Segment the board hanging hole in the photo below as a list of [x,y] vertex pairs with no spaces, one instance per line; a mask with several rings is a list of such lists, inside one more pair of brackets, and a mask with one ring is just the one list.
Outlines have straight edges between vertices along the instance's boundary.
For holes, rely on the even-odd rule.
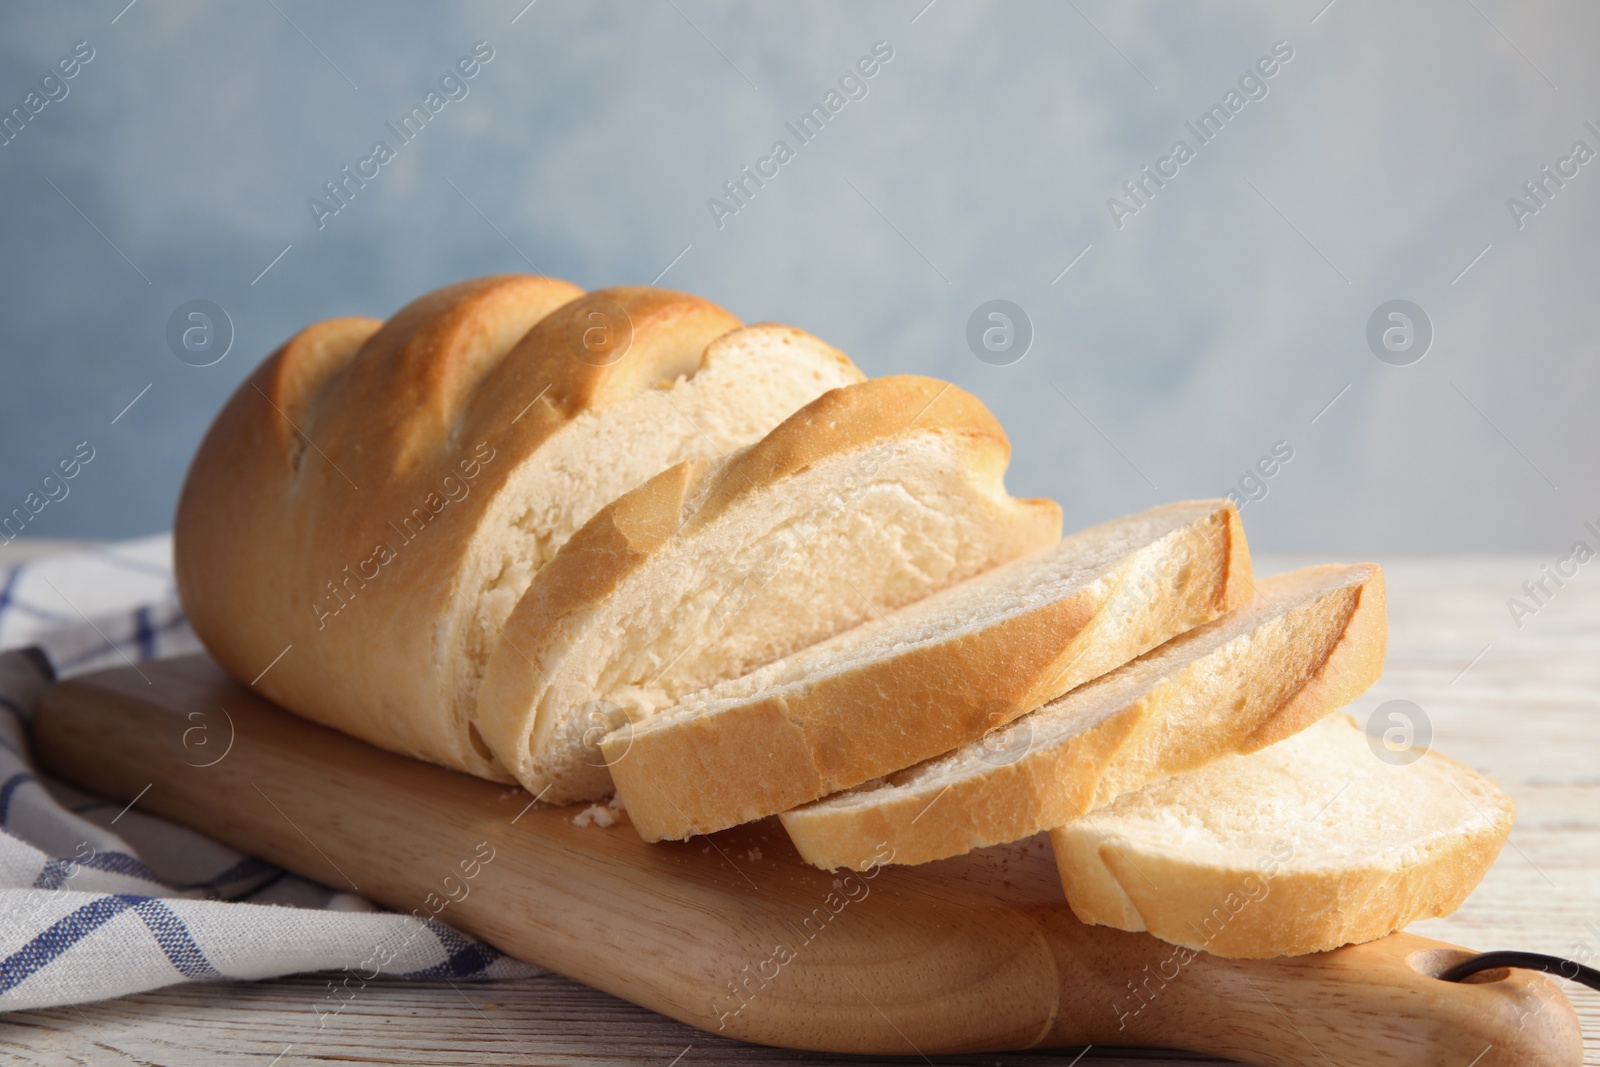
[[1436,976],[1445,981],[1462,982],[1471,980],[1492,981],[1500,978],[1481,977],[1498,973],[1501,978],[1509,974],[1509,968],[1532,969],[1584,985],[1592,989],[1600,990],[1600,971],[1569,959],[1536,953],[1519,951],[1493,951],[1470,956],[1451,965]]

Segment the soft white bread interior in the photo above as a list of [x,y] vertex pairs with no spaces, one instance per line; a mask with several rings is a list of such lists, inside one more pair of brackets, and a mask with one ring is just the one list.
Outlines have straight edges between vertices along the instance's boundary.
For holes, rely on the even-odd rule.
[[624,729],[602,743],[613,777],[635,828],[648,840],[688,837],[773,814],[954,748],[1220,614],[1250,595],[1248,554],[1235,507],[1223,500],[1165,506],[1072,535],[1045,552],[1009,564],[739,678],[690,696],[667,712]]
[[505,619],[542,564],[602,505],[675,463],[720,455],[755,440],[815,396],[863,377],[843,354],[797,330],[774,326],[743,327],[731,314],[697,297],[642,286],[591,293],[554,279],[504,276],[468,281],[426,294],[384,322],[345,318],[308,327],[266,360],[238,390],[210,429],[188,473],[175,526],[178,585],[194,628],[220,663],[286,708],[390,749],[490,778],[508,779],[471,726],[476,687]]
[[1059,539],[1060,509],[1049,501],[1012,499],[1002,485],[1010,447],[997,422],[975,397],[943,382],[907,376],[877,379],[831,391],[800,410],[756,444],[715,463],[687,463],[671,469],[603,508],[551,559],[507,620],[480,690],[477,725],[497,757],[532,793],[554,803],[600,798],[614,789],[597,741],[621,722],[643,722],[684,695],[760,666],[1013,559],[1042,550]]
[[1310,953],[1383,937],[1417,919],[1450,914],[1469,896],[1499,853],[1511,830],[1515,805],[1488,778],[1433,751],[1403,766],[1379,758],[1350,717],[1334,714],[1301,733],[1252,754],[1226,757],[1197,770],[1153,783],[1051,833],[1056,859],[1072,910],[1086,922],[1151,933],[1163,940],[1226,957],[1253,958]]
[[1026,837],[1056,826],[1162,776],[1204,764],[1228,753],[1253,751],[1305,727],[1364,692],[1381,674],[1387,642],[1382,571],[1374,564],[1316,566],[1256,581],[1254,598],[1214,621],[1184,633],[1140,658],[963,747],[854,791],[845,792],[783,814],[783,824],[805,860],[821,867],[866,868],[888,844],[897,863],[920,863]]
[[832,389],[864,381],[864,376],[843,353],[799,329],[770,323],[732,329],[707,345],[697,371],[578,414],[545,440],[484,517],[483,529],[502,531],[485,566],[480,563],[477,576],[489,579],[465,591],[476,601],[465,643],[467,676],[458,682],[474,706],[478,687],[499,639],[501,627],[545,564],[602,507],[666,469],[684,461],[714,459],[756,441],[797,410]]

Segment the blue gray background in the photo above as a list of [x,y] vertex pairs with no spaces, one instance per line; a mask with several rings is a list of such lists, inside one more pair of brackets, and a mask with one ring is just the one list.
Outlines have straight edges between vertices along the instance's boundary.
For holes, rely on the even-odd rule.
[[[1600,514],[1595,338],[1600,162],[1585,167],[1519,230],[1506,200],[1600,125],[1600,9],[1577,3],[1321,1],[1276,5],[936,3],[778,7],[667,0],[645,3],[322,4],[301,0],[214,5],[114,0],[0,12],[0,111],[10,111],[80,39],[96,56],[0,155],[0,510],[10,510],[77,441],[90,440],[97,457],[27,531],[43,537],[120,537],[167,529],[187,460],[213,414],[254,363],[305,322],[345,313],[384,316],[424,290],[473,274],[538,269],[590,287],[653,281],[705,295],[745,318],[799,324],[848,351],[868,373],[919,372],[949,378],[984,398],[1011,432],[1013,492],[1057,497],[1074,527],[1174,498],[1223,494],[1280,440],[1295,451],[1244,515],[1257,549],[1362,556],[1401,552],[1564,549]],[[495,59],[322,230],[306,204],[481,39]],[[1152,164],[1278,40],[1295,56],[1194,160],[1119,230],[1105,203],[1144,164]],[[706,201],[769,149],[878,40],[895,56],[740,212],[717,226]],[[228,357],[203,369],[180,362],[165,342],[168,315],[191,298],[221,304],[237,329]],[[1032,350],[1010,367],[981,363],[964,340],[972,309],[995,297],[1020,304],[1034,325]],[[1410,367],[1380,363],[1365,340],[1372,310],[1397,297],[1422,306],[1437,332],[1429,353]]]

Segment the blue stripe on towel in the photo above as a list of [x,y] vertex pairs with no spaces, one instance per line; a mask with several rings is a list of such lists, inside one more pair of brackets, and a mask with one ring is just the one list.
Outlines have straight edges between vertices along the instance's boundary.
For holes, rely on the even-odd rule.
[[504,955],[486,944],[471,941],[452,929],[432,919],[424,920],[429,930],[433,932],[447,956],[443,962],[420,970],[406,973],[403,977],[417,979],[440,978],[472,978],[480,975]]
[[17,789],[36,780],[29,772],[20,772],[7,779],[0,786],[0,826],[4,826],[8,819],[10,804]]
[[4,994],[50,963],[84,938],[125,910],[148,898],[119,894],[99,898],[84,905],[50,926],[0,963],[0,994]]
[[135,631],[134,639],[138,647],[138,659],[143,660],[153,659],[155,655],[155,642],[156,630],[152,627],[149,608],[145,605],[135,609],[134,616]]
[[208,961],[183,922],[167,905],[158,900],[147,898],[135,905],[135,909],[176,970],[191,980],[215,979],[222,976]]
[[254,857],[245,857],[210,879],[188,883],[170,881],[160,876],[136,857],[117,851],[100,851],[77,862],[82,866],[112,874],[134,878],[180,892],[202,889],[207,891],[207,895],[214,898],[222,896],[220,890],[224,887],[274,872],[278,869]]
[[18,564],[6,572],[3,586],[0,586],[0,616],[5,610],[13,601],[13,591],[21,574],[25,568],[25,564]]

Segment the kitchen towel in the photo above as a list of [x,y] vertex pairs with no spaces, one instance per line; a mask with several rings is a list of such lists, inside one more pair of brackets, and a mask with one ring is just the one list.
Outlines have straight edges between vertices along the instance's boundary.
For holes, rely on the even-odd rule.
[[381,976],[462,980],[519,977],[542,973],[432,919],[380,911],[363,899],[299,877],[136,809],[96,798],[37,771],[28,752],[28,721],[53,677],[199,650],[178,603],[172,575],[170,535],[162,535],[0,567],[0,809],[0,1011],[98,1000],[187,981],[259,979],[303,972],[332,971],[326,993],[308,1006],[322,1026]]

